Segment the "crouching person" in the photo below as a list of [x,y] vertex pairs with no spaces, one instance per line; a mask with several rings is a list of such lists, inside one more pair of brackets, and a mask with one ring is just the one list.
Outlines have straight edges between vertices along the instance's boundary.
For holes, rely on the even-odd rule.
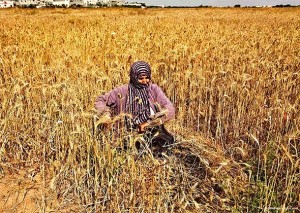
[[175,117],[175,110],[173,105],[159,86],[151,82],[151,72],[150,65],[143,61],[134,62],[130,69],[130,82],[114,89],[101,96],[97,97],[95,104],[96,109],[101,116],[98,122],[102,124],[110,123],[112,118],[121,114],[130,115],[128,116],[124,116],[126,129],[129,131],[136,131],[142,135],[142,140],[139,140],[136,144],[137,149],[141,149],[141,143],[145,142],[149,147],[163,148],[174,143],[174,137],[164,128],[164,123]]

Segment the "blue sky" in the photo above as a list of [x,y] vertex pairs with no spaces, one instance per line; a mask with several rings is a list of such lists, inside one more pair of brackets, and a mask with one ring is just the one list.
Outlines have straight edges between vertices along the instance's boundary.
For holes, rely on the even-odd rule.
[[145,3],[147,6],[156,5],[177,6],[197,6],[201,5],[218,6],[233,6],[238,4],[244,6],[253,6],[258,5],[256,6],[263,5],[278,5],[283,4],[300,5],[300,0],[205,0],[154,0],[138,0],[137,2]]

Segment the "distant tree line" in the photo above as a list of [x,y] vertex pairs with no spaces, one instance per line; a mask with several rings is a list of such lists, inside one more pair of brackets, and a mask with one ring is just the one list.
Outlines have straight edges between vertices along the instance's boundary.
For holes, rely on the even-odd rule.
[[[296,6],[295,4],[295,6],[288,4],[284,5],[280,4],[282,5],[276,5],[271,7],[300,7],[300,5]],[[233,6],[236,8],[238,8],[242,6],[238,4]],[[256,6],[244,6],[248,8],[250,7],[251,8],[258,7]]]
[[288,4],[284,5],[280,4],[282,5],[277,5],[273,7],[299,7],[300,5],[296,6],[295,6]]
[[[198,6],[165,6],[165,8],[211,8],[214,6],[200,5]],[[272,6],[270,7],[300,7],[300,5],[293,5],[295,6],[288,4],[284,5],[280,5]],[[251,8],[255,8],[258,6],[242,6],[239,4],[232,6],[236,8],[244,7]],[[157,8],[162,6],[146,6],[149,8]],[[228,7],[230,7],[229,5]]]
[[[164,8],[210,8],[213,6],[198,5],[200,6],[164,6]],[[163,6],[147,6],[147,8],[160,8]]]
[[[108,7],[106,6],[113,7],[117,7],[136,8],[146,7],[149,8],[163,8],[161,7],[168,8],[212,8],[213,6],[202,5],[196,6],[148,6],[144,3],[137,3],[136,5],[132,4],[125,4],[121,5],[115,4],[108,4],[103,2],[99,2],[95,5],[88,5],[88,7]],[[44,7],[49,8],[65,8],[68,6],[66,5],[55,5],[47,3]],[[300,5],[280,4],[280,5],[271,6],[274,8],[293,7],[300,7]],[[243,7],[250,8],[255,8],[258,6],[242,6],[239,4],[232,6],[235,8],[239,8]],[[21,7],[30,8],[36,8],[36,5],[32,4],[28,5],[25,5]],[[87,6],[79,5],[72,5],[69,7],[74,8],[86,7]],[[229,5],[228,8],[230,7]]]

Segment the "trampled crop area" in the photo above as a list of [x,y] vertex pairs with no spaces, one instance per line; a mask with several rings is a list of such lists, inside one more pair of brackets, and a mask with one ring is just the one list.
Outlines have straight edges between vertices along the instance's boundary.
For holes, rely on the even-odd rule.
[[[282,211],[295,212],[300,208],[300,152],[300,109],[300,8],[272,8],[140,9],[105,8],[100,9],[12,9],[0,11],[0,184],[0,211],[49,212],[227,212],[244,212]],[[94,108],[94,101],[97,96],[117,86],[127,83],[130,65],[137,60],[145,60],[151,64],[153,75],[153,81],[161,87],[176,107],[176,119],[167,124],[168,129],[175,135],[177,144],[167,156],[157,158],[148,153],[137,158],[134,146],[125,151],[119,149],[122,140],[113,136],[109,130],[97,132],[97,114]]]

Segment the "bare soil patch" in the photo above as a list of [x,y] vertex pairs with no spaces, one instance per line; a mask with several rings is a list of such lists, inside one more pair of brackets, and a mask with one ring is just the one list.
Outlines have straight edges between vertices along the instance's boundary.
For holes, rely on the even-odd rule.
[[7,213],[13,212],[22,213],[29,213],[40,212],[44,210],[48,212],[54,211],[54,204],[55,196],[51,195],[50,191],[47,186],[47,182],[43,177],[42,172],[39,171],[39,169],[33,169],[23,168],[14,173],[6,171],[0,177],[0,212]]

